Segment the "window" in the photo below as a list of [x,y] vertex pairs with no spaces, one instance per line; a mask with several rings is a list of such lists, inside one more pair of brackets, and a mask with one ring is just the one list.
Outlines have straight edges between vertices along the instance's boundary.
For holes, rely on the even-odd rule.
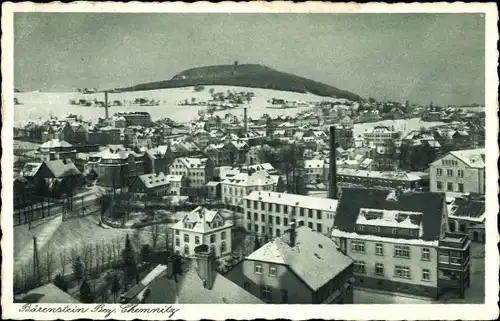
[[450,263],[456,265],[460,265],[461,263],[461,256],[460,252],[456,251],[451,251],[450,254]]
[[423,248],[422,251],[422,260],[426,261],[430,261],[430,249],[428,248]]
[[221,254],[225,253],[226,251],[226,245],[225,241],[222,241],[220,246]]
[[266,233],[265,228],[265,226],[261,226],[261,233],[264,234]]
[[464,191],[464,184],[462,183],[458,183],[458,191],[463,193]]
[[376,263],[375,266],[375,273],[376,275],[380,275],[383,276],[384,274],[384,265],[381,263]]
[[248,231],[252,231],[252,225],[249,223],[247,223],[247,229]]
[[283,211],[286,215],[288,212],[288,207],[289,206],[285,205],[283,207]]
[[258,208],[257,203],[257,201],[254,201],[253,204],[253,208],[256,209]]
[[300,216],[304,216],[304,208],[300,208],[299,212]]
[[381,243],[376,243],[376,255],[381,256],[385,255],[384,254],[383,244]]
[[254,226],[254,231],[257,233],[259,229],[258,230],[258,226],[256,223]]
[[361,241],[352,241],[351,244],[351,251],[354,252],[361,253],[365,253],[365,242]]
[[321,234],[322,230],[322,225],[319,223],[317,223],[317,230],[316,228],[317,232],[320,232]]
[[439,263],[443,263],[448,264],[450,263],[450,257],[448,252],[446,251],[440,251],[439,256]]
[[437,168],[436,171],[436,175],[438,176],[442,176],[442,169],[441,168]]
[[447,169],[447,176],[452,177],[453,175],[453,170],[451,169]]
[[283,218],[284,223],[283,223],[286,227],[288,224],[288,218]]
[[254,213],[254,220],[257,221],[258,221],[258,214],[256,213]]
[[317,215],[317,219],[321,220],[322,218],[322,212],[319,210],[316,211]]
[[354,273],[365,274],[366,272],[365,266],[365,262],[361,261],[356,261],[353,263],[353,267]]
[[280,225],[281,223],[280,217],[276,217],[275,222],[276,220],[276,225]]
[[261,203],[261,210],[265,210],[265,203]]
[[184,242],[187,243],[189,242],[189,235],[188,234],[184,234]]
[[177,237],[176,236],[175,242],[176,246],[180,246],[180,239]]
[[268,211],[272,211],[272,204],[270,203],[268,203]]
[[272,226],[273,222],[273,216],[269,215],[271,216],[268,216],[268,220],[269,224],[271,224]]
[[462,170],[457,170],[457,176],[463,178],[464,176],[464,171]]
[[226,238],[226,231],[222,231],[221,234],[221,240],[225,240]]
[[254,268],[254,273],[257,274],[262,274],[262,264],[260,263],[255,263]]
[[277,267],[273,265],[269,265],[269,276],[276,277],[277,275]]
[[453,191],[453,183],[451,182],[447,182],[447,191]]
[[179,230],[175,230],[175,235],[179,235],[180,233],[180,231]]
[[190,252],[189,250],[189,246],[186,244],[184,247],[184,254],[187,256],[189,256]]
[[272,300],[272,290],[270,286],[261,286],[261,297],[263,300],[270,301]]
[[406,266],[400,266],[396,265],[395,268],[395,276],[397,277],[406,278],[410,279],[411,277],[410,268]]
[[397,257],[410,259],[410,251],[409,246],[407,246],[395,245],[394,252],[394,256]]
[[283,303],[288,303],[288,291],[286,290],[281,290],[282,302]]
[[311,229],[313,229],[313,223],[312,222],[308,222],[308,227]]
[[250,220],[251,220],[251,212],[247,212],[247,219]]
[[261,214],[261,221],[264,222],[265,222],[265,214]]
[[195,244],[200,244],[200,237],[199,236],[195,236]]
[[210,243],[215,243],[216,241],[216,235],[215,234],[211,234],[210,237]]
[[280,229],[276,229],[276,237],[280,237],[281,233]]
[[426,281],[430,281],[430,270],[428,269],[423,269],[422,272],[422,280]]
[[313,217],[313,211],[314,210],[310,209],[308,211],[308,217],[311,218]]

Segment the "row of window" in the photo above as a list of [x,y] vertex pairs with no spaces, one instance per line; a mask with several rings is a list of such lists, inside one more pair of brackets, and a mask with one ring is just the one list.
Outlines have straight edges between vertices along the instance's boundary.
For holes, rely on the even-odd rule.
[[[188,244],[185,244],[184,246],[184,250],[183,252],[185,256],[189,256],[191,253],[190,248]],[[226,252],[227,248],[226,244],[223,240],[220,245],[220,253],[222,254]],[[215,246],[213,245],[210,246],[210,251],[215,254]],[[177,247],[180,246],[178,237],[176,240],[176,245]],[[180,252],[178,249],[175,253],[180,254]]]
[[[247,223],[247,230],[251,232],[253,231],[254,232],[259,233],[259,226],[258,224],[254,224],[252,229],[252,225],[251,223]],[[269,233],[266,232],[265,226],[261,226],[260,233],[273,235],[272,231],[273,227],[268,225]],[[316,223],[316,227],[315,231],[322,233],[322,224],[320,223]],[[312,222],[308,222],[307,225],[310,229],[314,230],[314,225]],[[283,222],[285,227],[288,226],[288,219],[284,218]],[[305,221],[299,221],[297,226],[304,226]],[[280,236],[279,229],[275,229],[277,230],[276,236]],[[278,225],[278,220],[276,224]]]
[[[201,244],[201,240],[200,236],[195,235],[194,237],[195,243],[196,245]],[[215,243],[216,241],[216,234],[211,234],[210,237],[210,243]],[[190,235],[188,234],[184,234],[184,241],[185,243],[189,243],[190,241]],[[226,233],[227,235],[226,231],[222,231],[221,234],[221,240],[225,240],[227,236]],[[181,234],[180,233],[179,230],[175,230],[175,233],[177,236]],[[180,241],[179,237],[176,237],[176,244],[181,242]]]
[[439,254],[439,260],[438,258],[439,263],[449,264],[456,265],[461,265],[462,262],[461,253],[457,251],[441,251]]
[[[396,277],[411,279],[411,272],[410,267],[406,266],[397,265],[394,267],[394,271],[393,275]],[[353,269],[355,273],[360,274],[366,274],[366,263],[363,261],[355,261],[353,264]],[[384,265],[381,263],[375,263],[374,274],[380,276],[384,276],[385,272]],[[430,269],[422,269],[422,280],[426,281],[430,281]]]
[[[267,211],[288,214],[290,206],[290,213],[293,215],[297,214],[296,207],[285,205],[269,203],[261,202],[260,205],[260,210],[265,211],[267,209]],[[316,213],[316,219],[322,219],[322,211],[320,210],[307,209],[303,208],[299,208],[297,213],[301,216],[305,216],[306,210],[309,218],[314,218],[314,210]],[[253,209],[259,209],[258,201],[253,201]],[[251,201],[247,199],[247,208],[250,209],[251,207]],[[272,209],[274,204],[274,210]],[[280,210],[283,208],[283,211]],[[267,207],[266,206],[267,203]]]
[[[464,176],[464,171],[462,170],[457,170],[457,177],[463,178]],[[446,169],[447,176],[449,177],[453,177],[453,169]],[[437,168],[436,171],[436,175],[438,176],[442,176],[443,172],[441,168]]]
[[253,230],[252,228],[252,224],[248,223],[247,225],[247,229],[249,232],[253,232],[252,231],[256,233],[267,234],[271,236],[281,237],[281,231],[280,229],[276,229],[274,235],[273,232],[273,228],[269,226],[267,232],[265,226],[261,226],[260,230],[259,227],[256,223],[253,227]]
[[[402,245],[394,245],[393,257],[402,258],[410,259],[410,247]],[[351,241],[351,252],[360,253],[365,253],[366,246],[364,241]],[[375,243],[375,254],[379,256],[384,256],[384,247],[383,243]],[[421,253],[421,260],[430,261],[430,248],[422,248]]]
[[[269,264],[268,267],[267,275],[272,277],[276,277],[277,275],[277,266],[275,265]],[[264,271],[263,272],[263,268],[262,263],[255,262],[254,267],[254,273],[257,274],[262,275]]]
[[[447,182],[446,190],[452,192],[454,191],[454,184],[451,182]],[[443,190],[443,182],[437,180],[436,185],[437,190]],[[462,183],[458,183],[458,186],[457,191],[460,192],[464,192],[464,184]]]
[[456,166],[458,165],[458,161],[454,160],[442,160],[442,164],[448,166]]

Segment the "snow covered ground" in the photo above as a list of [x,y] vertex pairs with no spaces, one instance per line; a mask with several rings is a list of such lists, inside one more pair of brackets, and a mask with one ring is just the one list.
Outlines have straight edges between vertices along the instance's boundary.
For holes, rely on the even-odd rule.
[[[301,107],[284,110],[264,108],[268,105],[267,100],[274,98],[292,101],[338,101],[339,99],[318,96],[311,94],[306,94],[255,88],[223,86],[206,86],[203,92],[194,92],[193,87],[189,87],[157,90],[117,93],[110,93],[107,98],[111,103],[115,100],[133,101],[137,98],[153,99],[159,101],[159,106],[131,106],[109,107],[110,116],[119,111],[142,111],[149,112],[153,119],[168,117],[176,121],[183,122],[189,121],[196,117],[198,110],[207,108],[202,106],[180,106],[176,103],[194,97],[198,101],[207,101],[211,99],[209,89],[214,88],[215,92],[225,92],[229,90],[238,92],[245,91],[253,92],[255,96],[250,103],[241,106],[248,106],[248,117],[257,118],[266,113],[272,116],[288,113],[297,113],[310,107]],[[84,119],[96,119],[105,115],[105,108],[76,106],[70,105],[69,101],[81,99],[104,101],[104,93],[83,95],[75,92],[65,93],[41,92],[26,92],[24,93],[16,93],[15,96],[22,105],[15,106],[14,124],[24,124],[30,121],[36,121],[45,119],[50,115],[60,118],[70,113],[82,115]],[[243,115],[243,108],[230,111],[239,117]],[[225,111],[217,112],[223,116]]]

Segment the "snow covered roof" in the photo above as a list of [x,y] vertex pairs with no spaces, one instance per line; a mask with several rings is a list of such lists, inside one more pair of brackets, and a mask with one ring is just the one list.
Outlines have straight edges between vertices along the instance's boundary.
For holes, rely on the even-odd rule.
[[[416,223],[420,217],[419,228],[421,229],[417,238],[426,241],[438,241],[440,236],[442,215],[441,212],[445,204],[445,193],[416,192],[403,192],[397,197],[390,197],[395,196],[395,192],[386,190],[360,188],[344,187],[342,191],[334,221],[333,228],[340,231],[350,233],[355,232],[358,220],[365,222],[360,217],[364,211],[364,216],[371,215],[370,211],[374,212],[373,218],[390,218],[399,215],[406,218],[405,215],[411,215],[410,221],[403,224],[412,223],[411,218]],[[382,212],[382,217],[378,213]],[[393,214],[397,212],[402,214]]]
[[267,262],[285,265],[289,268],[311,288],[315,291],[330,281],[350,266],[354,262],[350,258],[339,251],[334,241],[320,233],[313,231],[307,227],[303,226],[296,229],[295,233],[296,235],[295,246],[291,247],[287,241],[290,238],[289,231],[284,235],[269,242],[248,256],[247,259],[254,261]]
[[146,188],[156,188],[154,187],[164,186],[168,184],[168,181],[165,175],[161,172],[157,174],[144,174],[137,177],[143,182],[143,183]]
[[333,212],[335,212],[338,204],[338,201],[334,199],[316,197],[293,194],[275,192],[267,191],[254,191],[244,198],[253,201],[258,201],[277,204],[283,205],[294,206],[311,209]]
[[[197,207],[197,208],[190,212],[185,215],[182,220],[181,220],[172,226],[172,229],[191,230],[189,231],[204,233],[210,232],[212,229],[221,227],[230,228],[232,227],[232,222],[224,220],[223,218],[217,210],[210,210],[200,206]],[[212,223],[218,216],[222,222],[222,226],[218,226],[210,227],[208,224]],[[189,223],[191,226],[186,227],[185,223]]]
[[183,175],[167,175],[166,178],[167,181],[170,182],[178,182],[182,181],[182,179]]
[[248,173],[240,172],[233,176],[227,176],[221,183],[225,184],[240,186],[245,186],[249,187],[254,186],[264,186],[275,185],[279,179],[279,175],[271,175],[266,172],[268,171],[260,171],[250,174]]
[[60,160],[46,161],[44,163],[48,168],[54,177],[55,178],[61,178],[70,176],[81,175],[81,173],[76,167],[74,163],[68,160],[64,161],[59,159]]
[[450,154],[451,154],[458,158],[466,164],[471,167],[476,168],[484,168],[485,166],[485,150],[483,149],[471,149],[469,150],[465,150],[451,151]]
[[44,149],[49,148],[67,147],[71,147],[73,146],[69,143],[63,140],[56,139],[52,139],[40,145],[39,147]]
[[179,162],[180,162],[185,166],[188,168],[204,168],[206,164],[208,159],[206,158],[196,158],[184,157],[180,157],[182,158],[178,158]]
[[388,227],[402,228],[419,229],[421,226],[421,220],[422,212],[413,212],[394,210],[385,210],[365,208],[361,208],[356,224],[361,225],[381,226]]
[[253,165],[243,166],[242,169],[249,170],[254,170],[258,171],[263,170],[270,172],[270,171],[274,171],[276,169],[269,163],[260,163],[262,164],[257,164]]
[[22,176],[26,177],[30,177],[35,176],[42,164],[43,163],[26,163],[23,167],[21,173]]
[[403,181],[416,181],[421,180],[421,177],[412,173],[410,173],[399,171],[378,171],[355,169],[343,168],[339,168],[336,175],[342,175],[360,177],[360,178],[364,177],[385,179]]

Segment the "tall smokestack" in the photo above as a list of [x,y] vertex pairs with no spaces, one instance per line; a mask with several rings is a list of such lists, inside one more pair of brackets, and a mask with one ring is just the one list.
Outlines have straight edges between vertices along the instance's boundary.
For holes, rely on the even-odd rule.
[[329,198],[332,199],[337,199],[338,192],[337,191],[337,182],[336,178],[337,173],[336,168],[336,151],[335,130],[335,126],[331,126],[330,129],[330,157],[329,180]]
[[108,119],[109,118],[108,109],[108,93],[109,92],[105,91],[105,119]]
[[246,136],[247,133],[247,109],[245,106],[244,111],[244,132]]

